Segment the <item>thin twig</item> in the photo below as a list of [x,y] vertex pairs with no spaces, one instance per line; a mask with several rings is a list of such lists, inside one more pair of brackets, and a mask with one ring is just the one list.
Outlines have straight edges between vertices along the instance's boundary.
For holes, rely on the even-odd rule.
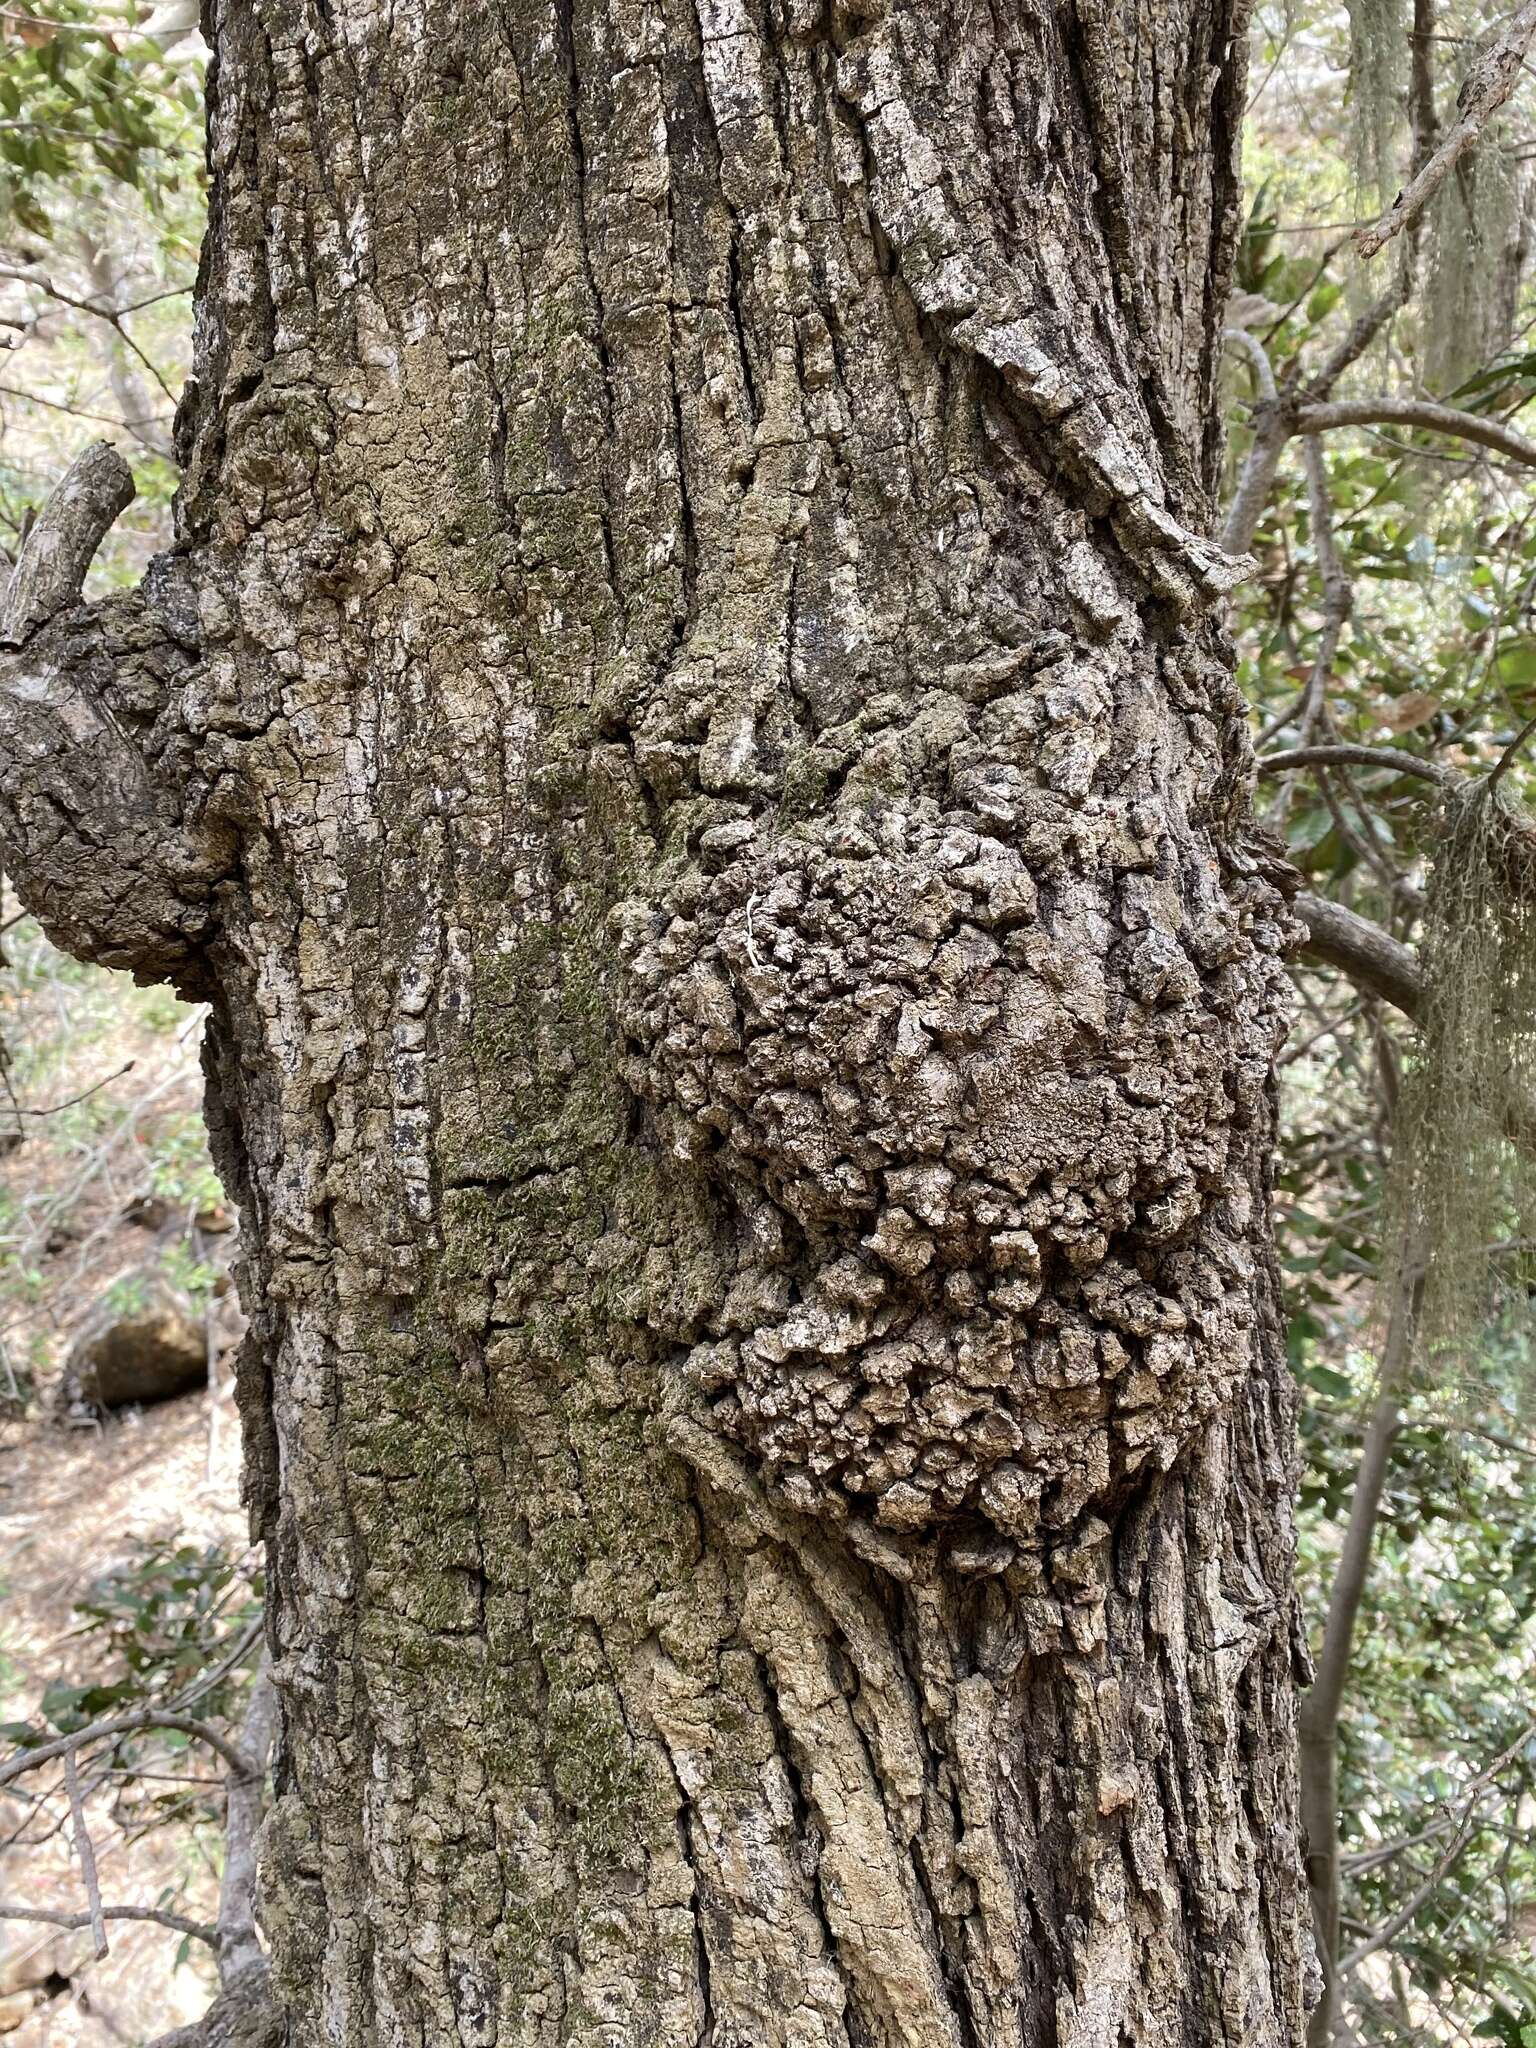
[[149,308],[173,298],[190,294],[196,288],[192,282],[179,286],[166,288],[123,306],[118,309],[120,317],[125,317],[130,314]]
[[245,1756],[223,1735],[206,1722],[176,1712],[148,1709],[97,1721],[80,1730],[35,1748],[22,1750],[0,1763],[0,1789],[31,1770],[62,1757],[67,1761],[82,1745],[157,1728],[172,1729],[209,1744],[232,1771],[243,1775],[247,1767]]
[[111,1952],[106,1930],[94,1851],[85,1818],[74,1748],[65,1753],[65,1781],[70,1806],[74,1847],[80,1864],[89,1907],[86,1922],[91,1928],[97,1961],[105,1960]]
[[1338,1967],[1340,1977],[1354,1971],[1363,1961],[1391,1943],[1435,1893],[1464,1848],[1473,1818],[1483,1797],[1500,1774],[1536,1736],[1536,1721],[1529,1721],[1518,1736],[1472,1783],[1450,1843],[1422,1884],[1384,1924],[1343,1958]]
[[[217,1949],[219,1937],[216,1930],[209,1925],[161,1909],[126,1906],[104,1906],[99,1909],[99,1918],[104,1921],[152,1922],[199,1940]],[[90,1913],[67,1913],[0,1902],[0,1921],[28,1922],[52,1926],[72,1931],[95,1925],[96,1916]]]
[[1293,1065],[1310,1053],[1318,1043],[1356,1021],[1364,1013],[1365,1001],[1357,1001],[1341,1014],[1324,1018],[1308,1036],[1294,1045],[1288,1045],[1276,1063],[1281,1067]]
[[1443,786],[1458,779],[1453,772],[1427,760],[1396,749],[1340,743],[1332,743],[1290,749],[1262,756],[1255,762],[1255,773],[1261,777],[1279,775],[1310,766],[1331,767],[1350,765],[1391,770],[1398,774],[1414,776]]
[[172,405],[176,405],[176,396],[153,361],[133,338],[124,324],[124,315],[115,308],[69,294],[54,284],[48,276],[35,270],[0,265],[0,278],[36,289],[59,304],[102,320],[115,331],[152,377]]
[[1522,746],[1536,728],[1536,715],[1533,715],[1522,727],[1513,740],[1507,745],[1488,777],[1485,787],[1487,791],[1491,792],[1518,754]]
[[44,1206],[33,1234],[34,1242],[44,1238],[58,1217],[72,1209],[85,1189],[110,1158],[117,1147],[136,1127],[139,1117],[156,1101],[175,1087],[186,1083],[192,1077],[186,1069],[178,1067],[170,1070],[126,1111],[101,1145],[87,1160],[80,1172],[64,1191],[51,1197]]
[[75,1096],[45,1108],[30,1108],[17,1105],[14,1112],[17,1116],[47,1117],[79,1104],[134,1070],[136,1061],[130,1060],[118,1070],[85,1089]]
[[55,411],[73,418],[131,431],[138,428],[162,424],[170,415],[156,414],[133,419],[124,419],[69,405],[17,387],[0,384],[0,396],[6,396]]
[[201,1675],[176,1701],[177,1710],[185,1710],[210,1693],[241,1663],[262,1634],[265,1624],[264,1616],[258,1612],[220,1663]]
[[[1394,281],[1361,313],[1325,361],[1317,376],[1301,385],[1307,398],[1320,401],[1327,397],[1343,374],[1365,353],[1382,329],[1406,306],[1413,293],[1417,275],[1417,236],[1411,233],[1406,238]],[[1293,361],[1298,383],[1301,370],[1299,354]]]
[[1514,88],[1536,28],[1536,0],[1526,0],[1499,35],[1470,66],[1458,97],[1458,113],[1439,145],[1377,222],[1356,232],[1353,243],[1362,259],[1370,259],[1393,237],[1416,222],[1452,170],[1473,145]]

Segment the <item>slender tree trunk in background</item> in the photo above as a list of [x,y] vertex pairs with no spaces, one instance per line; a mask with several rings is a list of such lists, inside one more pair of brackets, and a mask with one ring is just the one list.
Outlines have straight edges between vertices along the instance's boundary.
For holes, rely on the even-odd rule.
[[1311,1956],[1293,1773],[1290,1411],[1268,1237],[1269,1074],[1283,1016],[1284,901],[1246,834],[1246,741],[1216,609],[1232,570],[1208,544],[1215,353],[1231,256],[1244,32],[1240,0],[979,7],[514,0],[384,11],[359,0],[215,0],[208,235],[176,546],[134,597],[13,622],[6,851],[30,899],[67,944],[210,997],[210,1114],[222,1169],[241,1202],[253,1333],[240,1370],[252,1506],[270,1558],[272,1659],[284,1716],[263,1903],[290,2043],[837,2048],[1279,2048],[1302,2036]]
[[[1325,1990],[1309,2021],[1308,2048],[1328,2048],[1339,2028],[1341,1988],[1336,1969],[1340,1951],[1340,1907],[1338,1754],[1340,1717],[1359,1610],[1369,1572],[1370,1558],[1394,1444],[1401,1426],[1400,1381],[1388,1382],[1385,1375],[1365,1431],[1346,1532],[1333,1583],[1315,1680],[1299,1711],[1301,1811],[1307,1846],[1307,1869]],[[1400,1327],[1400,1312],[1394,1311],[1392,1333]]]
[[[1423,1249],[1418,1245],[1404,1260],[1392,1286],[1375,1399],[1364,1432],[1347,1522],[1334,1573],[1313,1681],[1299,1707],[1300,1808],[1307,1851],[1306,1865],[1324,1992],[1310,2015],[1308,2048],[1329,2048],[1340,2030],[1342,1989],[1338,1968],[1341,1952],[1339,1749],[1341,1719],[1360,1612],[1369,1578],[1378,1525],[1410,1382],[1415,1330],[1423,1284]],[[1389,1040],[1379,1039],[1384,1096],[1390,1113],[1396,1113],[1399,1083]]]

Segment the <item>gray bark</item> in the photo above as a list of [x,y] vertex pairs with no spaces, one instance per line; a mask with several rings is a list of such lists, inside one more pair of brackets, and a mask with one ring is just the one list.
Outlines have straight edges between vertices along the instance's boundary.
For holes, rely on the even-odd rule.
[[[209,1120],[249,1247],[241,1386],[252,1510],[268,1545],[281,1735],[261,1908],[290,2043],[755,2048],[1278,2048],[1301,2039],[1311,1956],[1293,1774],[1290,1409],[1269,1251],[1266,1171],[1289,913],[1247,819],[1248,748],[1215,603],[1235,571],[1209,541],[1213,378],[1233,232],[1243,19],[1230,0],[1019,7],[500,1],[400,15],[354,0],[217,0],[210,144],[214,181],[175,555],[129,604],[135,630],[174,652],[139,727],[177,858],[123,906],[76,886],[72,834],[4,816],[7,862],[68,943],[210,993]],[[14,658],[113,626],[106,609],[65,613]]]

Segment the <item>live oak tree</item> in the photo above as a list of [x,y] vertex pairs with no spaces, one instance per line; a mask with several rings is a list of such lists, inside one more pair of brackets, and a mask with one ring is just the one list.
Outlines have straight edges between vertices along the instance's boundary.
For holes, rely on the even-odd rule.
[[712,2048],[1159,2048],[1296,2042],[1316,1986],[1293,1781],[1292,1423],[1269,1242],[1270,1082],[1294,923],[1248,811],[1249,753],[1219,610],[1238,568],[1211,543],[1216,360],[1234,239],[1243,0],[1011,5],[479,0],[398,11],[355,0],[215,0],[209,138],[212,185],[175,545],[132,594],[84,604],[83,570],[129,488],[110,450],[84,456],[30,537],[0,622],[5,866],[61,944],[210,1002],[208,1119],[243,1225],[251,1334],[240,1369],[251,1507],[269,1557],[271,1655],[283,1717],[262,1898],[280,2037],[294,2044],[712,2043]]

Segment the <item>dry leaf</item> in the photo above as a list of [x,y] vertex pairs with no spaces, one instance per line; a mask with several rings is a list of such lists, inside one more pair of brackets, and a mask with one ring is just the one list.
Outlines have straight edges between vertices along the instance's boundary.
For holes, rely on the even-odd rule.
[[1422,725],[1435,716],[1440,707],[1438,698],[1430,692],[1420,690],[1408,692],[1391,702],[1383,711],[1382,722],[1393,733],[1403,733]]

